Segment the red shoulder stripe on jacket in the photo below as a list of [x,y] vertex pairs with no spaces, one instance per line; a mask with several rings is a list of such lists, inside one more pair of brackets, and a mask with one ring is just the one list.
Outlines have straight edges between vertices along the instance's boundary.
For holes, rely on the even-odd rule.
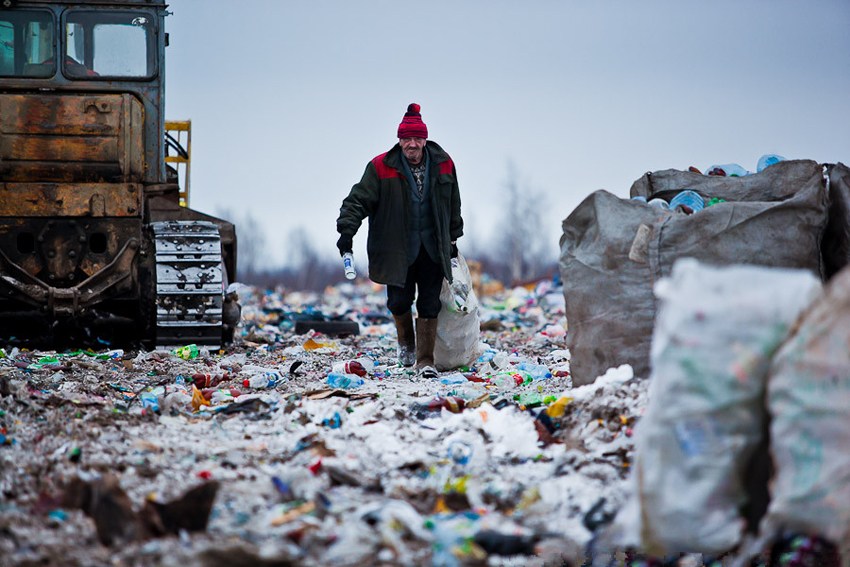
[[452,159],[447,159],[447,160],[439,164],[439,174],[450,174],[453,172],[454,166]]
[[385,153],[375,157],[371,160],[376,169],[377,173],[379,179],[386,179],[400,177],[400,173],[396,170],[386,165],[383,160],[387,153]]

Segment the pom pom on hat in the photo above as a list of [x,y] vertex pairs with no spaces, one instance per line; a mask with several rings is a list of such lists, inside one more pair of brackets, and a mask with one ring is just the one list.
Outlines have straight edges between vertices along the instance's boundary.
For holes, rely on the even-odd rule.
[[406,112],[398,128],[397,135],[398,138],[421,138],[426,139],[428,135],[427,127],[422,120],[420,113],[421,106],[416,103],[410,103]]

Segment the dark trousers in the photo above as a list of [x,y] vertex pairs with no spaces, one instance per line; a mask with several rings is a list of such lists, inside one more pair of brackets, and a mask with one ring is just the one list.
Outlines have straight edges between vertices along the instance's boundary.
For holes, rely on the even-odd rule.
[[418,296],[416,300],[417,313],[420,318],[436,318],[441,308],[440,293],[444,277],[441,266],[432,260],[427,253],[424,247],[421,247],[415,262],[409,266],[404,286],[387,285],[387,292],[388,297],[387,305],[392,315],[403,315],[411,311],[415,295],[418,287]]

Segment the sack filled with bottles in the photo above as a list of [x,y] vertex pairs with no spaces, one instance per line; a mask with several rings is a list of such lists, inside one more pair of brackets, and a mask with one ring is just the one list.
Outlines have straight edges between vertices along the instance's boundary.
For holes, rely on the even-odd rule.
[[[564,286],[568,327],[567,346],[572,354],[571,367],[574,385],[589,384],[610,368],[630,364],[636,376],[646,378],[650,373],[649,350],[657,302],[652,292],[653,283],[670,274],[674,261],[687,256],[714,265],[746,264],[807,270],[821,279],[829,275],[828,265],[822,258],[822,242],[828,241],[827,223],[832,202],[823,165],[811,160],[787,160],[775,164],[758,173],[741,177],[709,176],[687,171],[667,170],[646,174],[631,186],[631,199],[622,199],[602,189],[591,194],[564,220],[559,267]],[[653,206],[652,201],[678,202],[677,196],[687,191],[687,203],[670,208]],[[850,220],[836,220],[836,236],[842,226],[850,236]],[[842,249],[850,250],[850,242]]]
[[441,371],[454,369],[471,364],[479,356],[480,331],[479,307],[477,297],[473,289],[472,278],[465,258],[459,253],[457,258],[452,259],[452,284],[444,279],[440,297],[442,306],[438,318],[434,357],[436,368]]

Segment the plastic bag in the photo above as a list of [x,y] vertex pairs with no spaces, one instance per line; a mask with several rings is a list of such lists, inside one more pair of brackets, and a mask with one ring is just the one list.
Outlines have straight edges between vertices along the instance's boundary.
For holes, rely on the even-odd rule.
[[817,534],[837,544],[850,542],[850,392],[850,268],[845,268],[830,281],[823,294],[802,317],[793,334],[777,353],[769,372],[767,391],[767,406],[772,419],[770,428],[771,450],[776,472],[771,488],[771,501],[761,529],[766,537],[774,536],[781,530]]
[[652,340],[649,400],[646,413],[635,429],[636,458],[632,473],[635,500],[630,511],[618,517],[646,551],[660,555],[679,552],[724,553],[740,542],[745,524],[739,508],[747,501],[745,478],[750,459],[763,440],[765,413],[763,401],[769,363],[798,315],[820,293],[820,280],[807,271],[737,265],[721,268],[702,265],[690,258],[675,262],[672,273],[655,287],[660,305]]
[[442,307],[438,315],[437,332],[434,353],[435,366],[438,370],[443,371],[470,365],[478,356],[480,328],[479,307],[478,301],[472,286],[472,279],[464,257],[459,253],[457,258],[452,260],[452,284],[444,280],[440,296]]

